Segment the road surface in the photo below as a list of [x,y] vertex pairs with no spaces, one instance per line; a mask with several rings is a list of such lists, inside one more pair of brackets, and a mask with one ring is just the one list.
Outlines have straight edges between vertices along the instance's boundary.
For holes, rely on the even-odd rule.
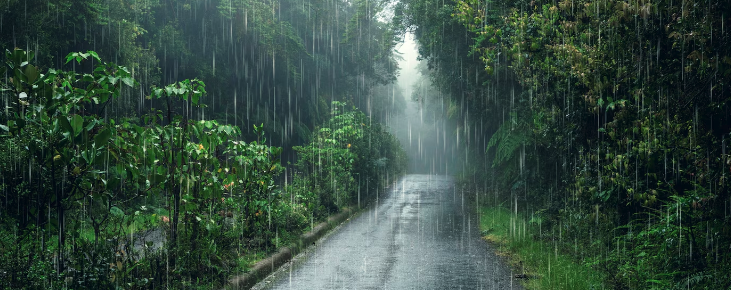
[[257,285],[254,289],[521,289],[518,282],[512,279],[511,271],[480,237],[477,219],[450,177],[430,175],[407,175],[380,197],[376,204],[344,225]]

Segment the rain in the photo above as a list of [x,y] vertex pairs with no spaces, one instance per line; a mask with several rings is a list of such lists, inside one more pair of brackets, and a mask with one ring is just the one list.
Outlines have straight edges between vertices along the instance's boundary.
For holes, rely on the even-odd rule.
[[731,134],[731,38],[725,26],[731,19],[731,2],[721,0],[121,0],[9,0],[0,2],[0,42],[4,51],[0,74],[0,221],[0,289],[731,289],[731,156],[726,146]]

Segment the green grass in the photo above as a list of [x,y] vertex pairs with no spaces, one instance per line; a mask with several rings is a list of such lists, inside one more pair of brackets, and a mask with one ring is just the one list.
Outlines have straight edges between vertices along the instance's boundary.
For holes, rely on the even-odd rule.
[[497,247],[498,255],[507,257],[516,275],[523,274],[529,278],[523,279],[523,285],[528,289],[604,289],[603,282],[603,275],[587,266],[577,263],[567,255],[562,254],[562,250],[551,243],[534,239],[534,235],[538,234],[538,224],[530,224],[523,218],[515,215],[505,208],[495,207],[481,207],[481,215],[480,226],[483,238]]

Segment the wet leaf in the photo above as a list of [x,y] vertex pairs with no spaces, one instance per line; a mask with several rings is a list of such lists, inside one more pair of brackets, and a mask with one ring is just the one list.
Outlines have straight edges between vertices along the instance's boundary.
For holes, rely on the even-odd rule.
[[113,216],[117,217],[121,217],[120,218],[125,216],[124,212],[119,208],[115,206],[113,206],[110,208],[110,212]]
[[107,128],[101,131],[96,135],[94,137],[95,144],[97,144],[97,148],[106,144],[110,138],[111,136],[111,129]]

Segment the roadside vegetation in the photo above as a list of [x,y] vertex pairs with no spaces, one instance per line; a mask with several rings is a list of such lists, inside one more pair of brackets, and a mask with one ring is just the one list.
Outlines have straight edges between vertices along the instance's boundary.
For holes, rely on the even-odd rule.
[[[731,191],[728,180],[731,170],[728,144],[731,139],[731,48],[728,30],[731,2],[711,0],[687,1],[650,1],[592,0],[554,1],[402,0],[395,8],[394,25],[412,32],[420,46],[421,57],[428,62],[432,83],[444,93],[427,95],[442,106],[441,114],[459,125],[452,136],[464,140],[459,148],[465,161],[461,179],[472,191],[486,193],[482,201],[492,200],[489,206],[501,204],[520,220],[542,220],[538,235],[533,225],[526,226],[526,238],[554,252],[601,273],[604,287],[612,289],[723,289],[731,288],[731,226]],[[548,273],[542,272],[537,280],[548,279]],[[519,254],[523,246],[519,243],[513,247]],[[531,267],[540,270],[541,261]],[[577,272],[574,279],[586,278]]]
[[120,1],[6,1],[0,9],[2,26],[16,29],[0,29],[0,43],[4,51],[1,79],[0,109],[0,289],[219,289],[232,276],[245,273],[254,263],[290,243],[328,215],[369,202],[375,192],[403,173],[407,163],[403,148],[380,122],[403,111],[394,97],[392,83],[397,69],[392,52],[396,39],[388,25],[377,18],[384,5],[366,1],[330,1],[324,2],[227,0],[215,1]]
[[[317,129],[308,145],[296,148],[301,157],[291,184],[283,187],[275,179],[284,169],[279,160],[282,148],[267,145],[262,126],[254,126],[258,139],[249,141],[242,140],[239,128],[212,120],[190,120],[183,114],[181,108],[198,106],[207,91],[200,80],[186,80],[161,88],[152,88],[150,98],[163,100],[164,108],[136,118],[103,118],[100,113],[112,98],[117,98],[122,88],[136,85],[127,68],[104,62],[94,52],[69,54],[66,61],[81,64],[91,60],[97,64],[92,72],[83,74],[50,69],[43,74],[32,64],[33,54],[17,49],[6,53],[8,71],[13,77],[3,87],[10,100],[2,129],[3,225],[0,229],[2,286],[14,288],[103,288],[218,287],[232,275],[246,271],[251,263],[295,239],[313,224],[349,205],[359,205],[361,189],[365,203],[371,196],[370,190],[382,187],[402,173],[407,163],[399,143],[378,124],[370,125],[364,114],[339,102],[333,102],[330,120]],[[145,234],[157,235],[157,240],[144,238]]]
[[579,251],[583,251],[583,245],[575,245],[572,249],[558,248],[558,243],[543,238],[554,235],[550,232],[543,232],[541,219],[536,217],[528,219],[520,213],[517,214],[504,207],[480,206],[480,229],[484,239],[494,246],[498,255],[507,259],[512,269],[513,277],[520,281],[529,289],[604,289],[604,275],[587,264],[576,263],[573,259],[573,254]]

